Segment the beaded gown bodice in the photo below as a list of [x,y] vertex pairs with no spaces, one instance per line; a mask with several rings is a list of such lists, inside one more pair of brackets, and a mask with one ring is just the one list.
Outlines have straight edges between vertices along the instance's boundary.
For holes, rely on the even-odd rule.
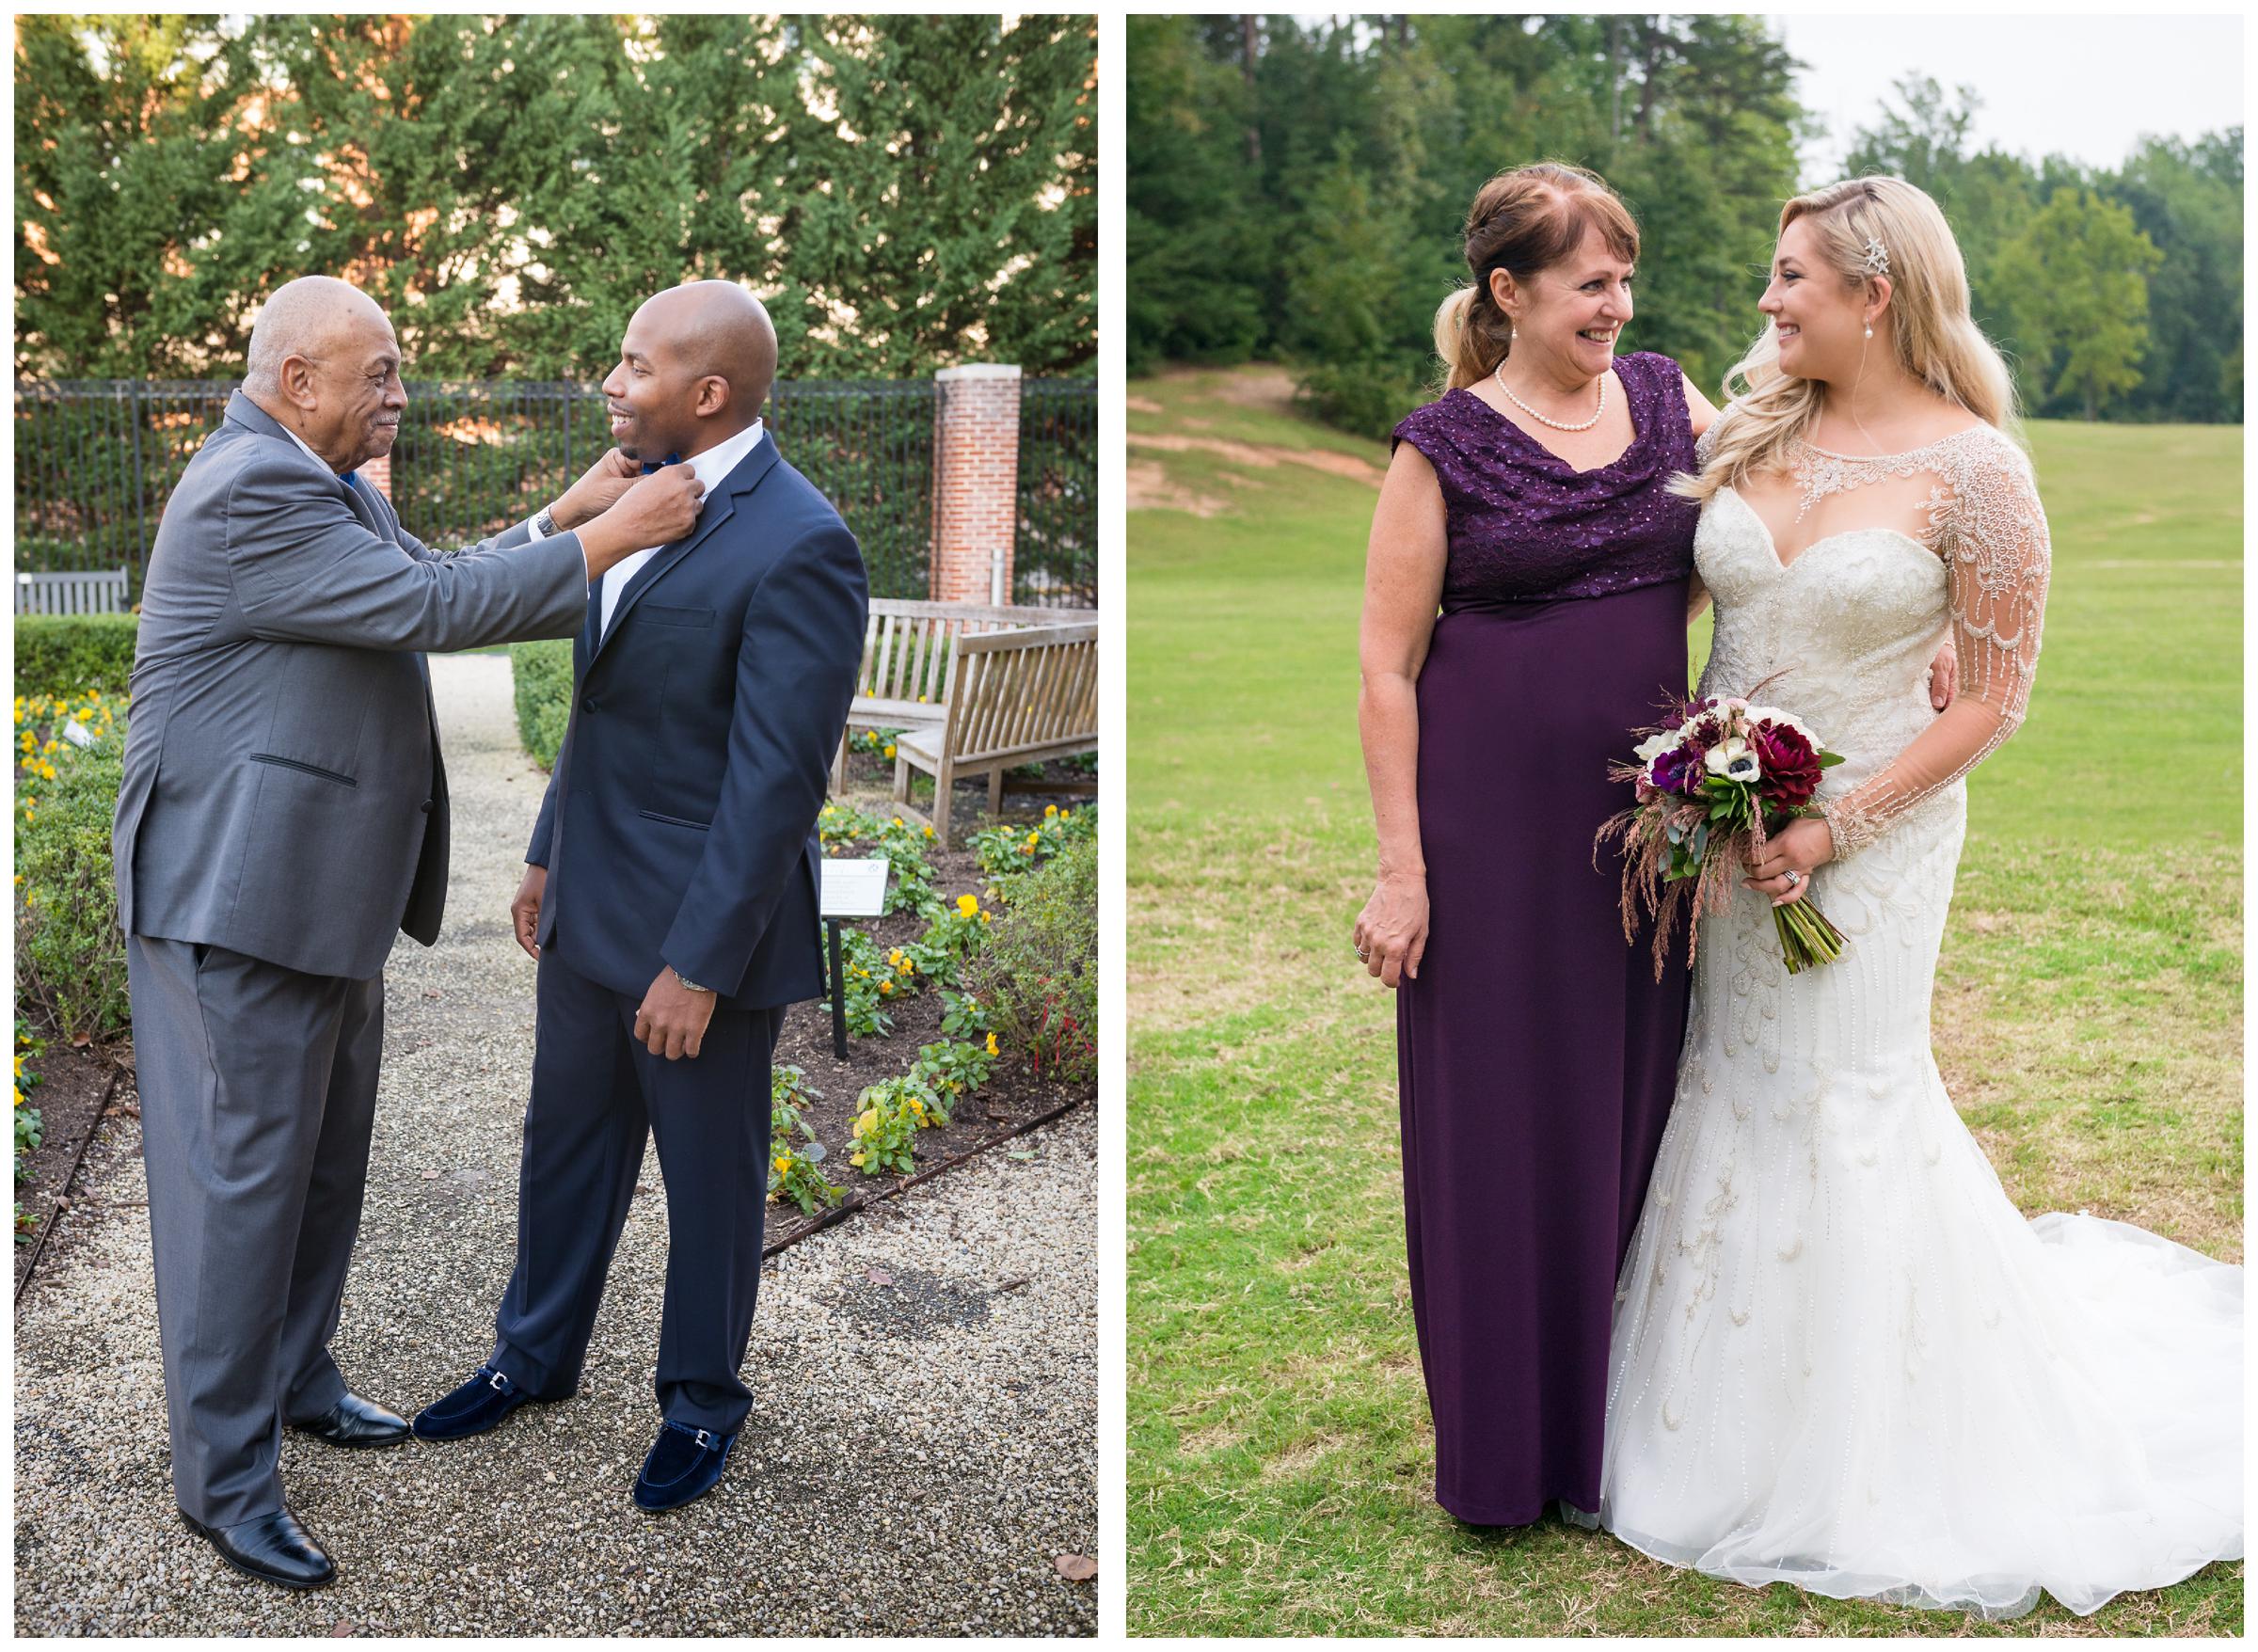
[[[1856,853],[1905,814],[1956,781],[2012,733],[2024,715],[2038,655],[2051,547],[2027,461],[2002,434],[1980,424],[1906,453],[1863,459],[1799,444],[1789,469],[1802,515],[1828,496],[1909,478],[1927,488],[1918,536],[1900,527],[1857,527],[1813,541],[1783,566],[1767,524],[1733,487],[1721,489],[1703,515],[1696,537],[1696,566],[1716,602],[1714,637],[1702,691],[1744,695],[1769,680],[1761,697],[1792,711],[1847,761],[1828,773],[1820,792],[1842,856]],[[1931,707],[1924,672],[1948,635],[1955,644],[1961,678],[1953,707],[1941,718]]]
[[1689,577],[1697,507],[1667,491],[1668,480],[1696,465],[1681,371],[1673,359],[1648,351],[1617,357],[1614,367],[1628,400],[1635,435],[1625,452],[1610,464],[1579,471],[1469,390],[1455,389],[1401,421],[1393,436],[1415,446],[1434,468],[1447,508],[1447,555],[1440,606],[1446,613],[1540,601],[1598,597]]
[[[1643,1551],[1721,1577],[2004,1615],[2029,1609],[2043,1589],[2079,1613],[2241,1551],[2241,1272],[2128,1226],[2078,1215],[2023,1219],[1952,1104],[1931,1050],[1932,993],[1967,818],[1963,775],[2022,720],[2036,656],[2049,553],[2029,466],[1988,427],[1890,459],[1855,461],[1810,449],[1794,461],[1802,506],[1885,482],[1927,487],[1924,532],[1856,525],[1814,540],[1783,566],[1764,519],[1728,486],[1705,506],[1695,545],[1700,574],[1717,602],[1706,691],[1754,694],[1794,714],[1846,760],[1821,785],[1841,853],[1811,873],[1805,894],[1849,941],[1843,958],[1791,977],[1784,970],[1767,896],[1736,885],[1725,911],[1704,921],[1675,1100],[1619,1289],[1611,1354],[1601,1522]],[[1922,673],[1948,631],[1960,652],[1961,687],[1953,710],[1932,711]]]

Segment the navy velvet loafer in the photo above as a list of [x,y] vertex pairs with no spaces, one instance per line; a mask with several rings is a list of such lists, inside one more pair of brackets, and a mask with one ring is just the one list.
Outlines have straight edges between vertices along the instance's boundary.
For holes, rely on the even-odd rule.
[[510,1378],[484,1364],[463,1385],[419,1412],[412,1424],[414,1435],[422,1439],[442,1440],[463,1438],[488,1431],[523,1405],[547,1403],[518,1388]]
[[665,1422],[634,1484],[634,1502],[645,1511],[658,1512],[680,1506],[708,1492],[720,1480],[736,1435],[721,1436],[669,1420]]

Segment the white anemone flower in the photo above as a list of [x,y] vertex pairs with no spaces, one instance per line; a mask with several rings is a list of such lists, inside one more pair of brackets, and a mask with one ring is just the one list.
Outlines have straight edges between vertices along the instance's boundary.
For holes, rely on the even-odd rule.
[[1761,769],[1757,754],[1743,739],[1732,739],[1721,742],[1706,754],[1705,766],[1709,773],[1733,781],[1752,783],[1760,778]]

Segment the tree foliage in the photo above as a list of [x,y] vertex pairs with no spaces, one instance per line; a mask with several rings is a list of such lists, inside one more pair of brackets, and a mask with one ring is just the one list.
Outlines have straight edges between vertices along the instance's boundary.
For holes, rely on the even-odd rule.
[[[1463,213],[1483,181],[1504,167],[1546,157],[1593,167],[1620,192],[1642,226],[1637,310],[1626,344],[1669,353],[1711,394],[1760,325],[1755,309],[1785,199],[1825,179],[1798,179],[1795,148],[1810,119],[1793,97],[1793,60],[1761,20],[1739,15],[1133,16],[1128,20],[1127,354],[1132,373],[1169,360],[1287,359],[1320,415],[1353,429],[1384,432],[1434,375],[1431,320],[1441,297],[1467,278],[1459,250]],[[2026,403],[2040,413],[2083,412],[2090,390],[2105,417],[2236,420],[2241,403],[2241,129],[2185,145],[2153,139],[2114,173],[1970,147],[1976,94],[1915,77],[1856,139],[1845,171],[1903,175],[1939,199],[1964,248],[1977,319],[2017,364]],[[2146,274],[2150,333],[2128,386],[2121,370],[2067,372],[2060,350],[2041,352],[2035,328],[2066,342],[2071,310],[2023,289],[2011,252],[2059,188],[2123,207],[2164,258]]]
[[279,282],[309,272],[344,276],[387,306],[418,377],[596,377],[608,368],[632,308],[651,293],[686,278],[737,278],[768,299],[791,377],[910,376],[964,360],[1014,360],[1033,373],[1091,373],[1095,349],[1095,29],[1089,18],[897,17],[628,16],[24,17],[17,48],[17,371],[54,376],[199,376],[237,368],[258,304]]
[[1932,194],[1951,224],[1967,266],[1976,319],[2008,354],[2027,408],[2050,416],[2238,422],[2241,409],[2242,247],[2242,130],[2238,127],[2188,143],[2148,137],[2117,170],[2086,168],[2057,155],[2036,163],[1995,148],[1970,152],[1968,134],[1980,102],[1971,87],[1947,91],[1931,78],[1903,79],[1875,125],[1858,133],[1845,167],[1848,173],[1883,172],[1903,177]]
[[2149,343],[2147,277],[2162,261],[2162,255],[2136,227],[2130,210],[2080,190],[2062,188],[2042,208],[1998,259],[2001,278],[2012,285],[2019,333],[2032,365],[2045,370],[2052,381],[2045,393],[2079,396],[2087,420],[2094,419],[2104,399],[2139,385],[2142,376],[2138,364]]

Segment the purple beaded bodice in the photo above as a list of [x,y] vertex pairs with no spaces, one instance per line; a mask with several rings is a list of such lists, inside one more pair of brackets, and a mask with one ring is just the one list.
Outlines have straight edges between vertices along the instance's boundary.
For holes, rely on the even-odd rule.
[[1614,366],[1627,394],[1636,435],[1618,460],[1594,470],[1577,471],[1470,391],[1457,389],[1405,418],[1393,434],[1430,460],[1446,503],[1448,556],[1441,598],[1444,612],[1513,603],[1600,596],[1690,577],[1698,507],[1665,491],[1671,476],[1697,466],[1679,366],[1666,356],[1644,351],[1619,357]]

